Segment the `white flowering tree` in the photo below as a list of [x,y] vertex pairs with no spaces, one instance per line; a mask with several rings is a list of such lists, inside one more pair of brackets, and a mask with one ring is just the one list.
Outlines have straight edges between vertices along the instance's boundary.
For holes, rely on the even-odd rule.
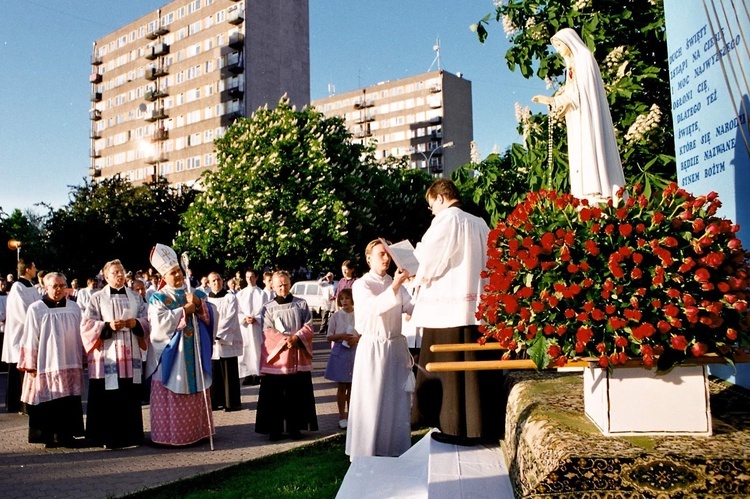
[[377,236],[396,238],[409,236],[404,231],[417,230],[424,231],[429,220],[417,218],[413,228],[404,218],[392,214],[409,212],[422,200],[410,191],[423,193],[429,178],[424,175],[401,182],[401,174],[377,166],[370,151],[361,145],[351,143],[351,135],[339,118],[327,118],[312,108],[297,110],[283,98],[275,109],[260,108],[249,118],[239,118],[215,144],[219,168],[200,177],[204,190],[183,217],[184,230],[177,238],[178,249],[190,251],[198,261],[225,269],[233,269],[249,264],[259,268],[266,265],[287,268],[329,269],[362,253],[365,243]]
[[[562,28],[573,28],[579,33],[598,61],[606,87],[624,170],[629,183],[642,182],[648,193],[653,188],[675,178],[674,147],[670,108],[669,78],[663,5],[661,0],[495,0],[495,13],[489,14],[474,26],[481,42],[486,40],[492,19],[501,24],[512,45],[505,55],[508,68],[518,70],[527,78],[537,77],[546,81],[551,94],[563,83],[564,61],[549,44],[549,38]],[[517,104],[516,114],[525,143],[511,146],[510,154],[512,163],[529,167],[529,187],[533,190],[544,187],[568,191],[566,140],[563,123],[553,123],[553,170],[548,169],[549,124],[546,112],[532,114],[529,106]]]

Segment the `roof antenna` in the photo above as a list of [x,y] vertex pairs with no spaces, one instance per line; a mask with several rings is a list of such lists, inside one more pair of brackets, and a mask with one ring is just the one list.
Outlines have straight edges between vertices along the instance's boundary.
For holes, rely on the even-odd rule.
[[440,43],[440,39],[438,35],[436,42],[437,43],[433,46],[433,50],[436,52],[436,56],[427,72],[431,71],[436,62],[437,62],[437,70],[440,71],[441,69]]

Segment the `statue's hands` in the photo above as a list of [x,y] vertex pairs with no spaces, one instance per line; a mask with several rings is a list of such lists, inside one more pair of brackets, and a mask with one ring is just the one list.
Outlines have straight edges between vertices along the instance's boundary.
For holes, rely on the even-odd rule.
[[553,98],[548,96],[542,95],[537,95],[533,97],[532,98],[532,102],[546,105],[550,106],[554,102]]

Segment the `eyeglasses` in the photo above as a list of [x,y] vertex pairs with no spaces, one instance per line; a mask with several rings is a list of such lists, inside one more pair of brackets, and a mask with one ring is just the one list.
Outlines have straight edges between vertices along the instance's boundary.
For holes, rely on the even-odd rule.
[[66,289],[67,287],[67,285],[65,284],[55,284],[50,286],[48,286],[54,289]]

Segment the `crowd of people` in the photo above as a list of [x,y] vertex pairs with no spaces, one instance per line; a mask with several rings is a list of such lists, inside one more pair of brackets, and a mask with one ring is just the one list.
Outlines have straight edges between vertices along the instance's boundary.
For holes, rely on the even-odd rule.
[[[175,251],[158,243],[149,257],[155,271],[128,273],[119,259],[105,262],[101,275],[106,284],[99,290],[97,278],[89,279],[84,289],[55,271],[45,274],[39,285],[35,263],[19,260],[18,277],[6,295],[4,282],[0,279],[0,323],[5,323],[2,360],[8,364],[7,411],[29,414],[29,442],[57,446],[131,447],[144,443],[141,403],[149,402],[152,443],[179,447],[214,437],[213,412],[241,410],[240,385],[260,385],[255,430],[274,441],[287,437],[295,439],[318,428],[312,380],[314,330],[311,310],[304,300],[291,295],[292,276],[286,271],[264,272],[262,290],[254,269],[226,280],[215,271],[196,281],[188,268],[184,273]],[[346,453],[350,456],[397,456],[408,450],[413,425],[436,426],[435,439],[463,445],[497,438],[503,429],[500,373],[427,373],[426,362],[459,359],[468,354],[436,354],[428,351],[431,344],[474,342],[479,336],[475,311],[484,284],[480,276],[485,263],[488,227],[483,220],[461,210],[456,186],[441,178],[431,185],[425,197],[435,219],[414,252],[420,266],[415,276],[398,267],[391,277],[388,243],[380,238],[369,243],[364,252],[369,271],[357,279],[352,261],[342,263],[342,278],[336,283],[331,272],[318,280],[325,300],[320,331],[332,345],[324,377],[338,384],[336,396],[340,428],[347,430]],[[81,399],[85,367],[89,376],[85,428]]]

